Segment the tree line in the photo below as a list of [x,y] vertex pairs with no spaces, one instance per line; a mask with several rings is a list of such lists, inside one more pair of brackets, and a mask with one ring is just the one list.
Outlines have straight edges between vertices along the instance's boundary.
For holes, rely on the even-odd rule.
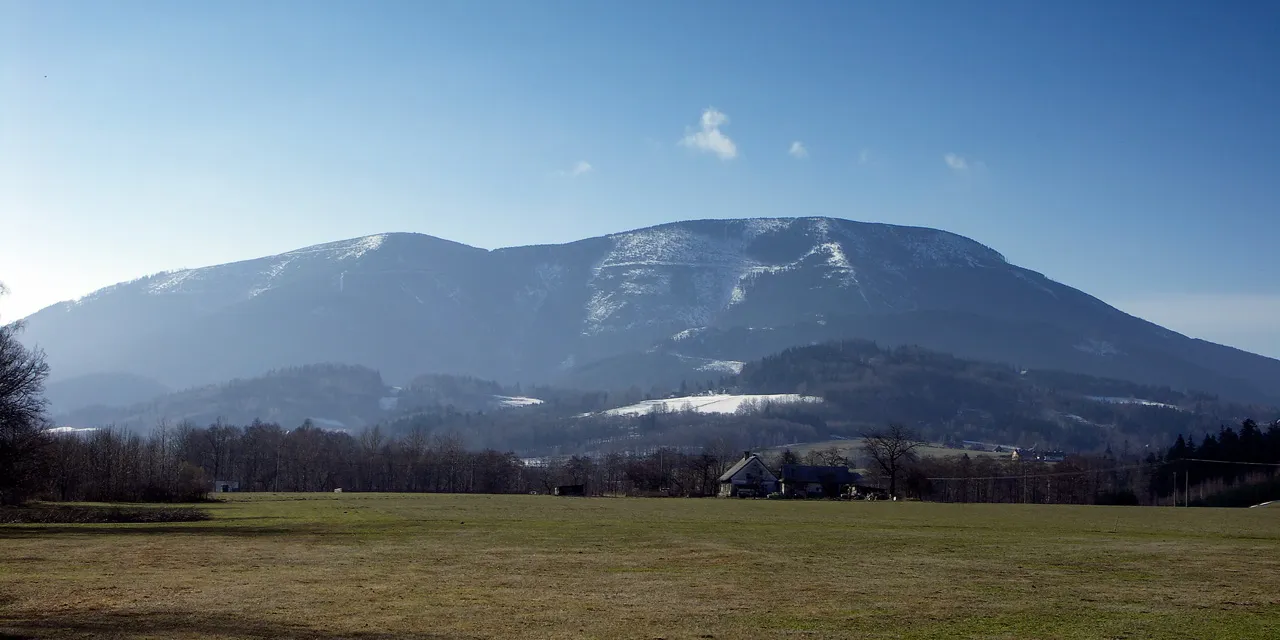
[[903,475],[907,494],[923,500],[955,502],[1021,502],[1044,503],[1245,506],[1280,496],[1280,420],[1264,428],[1252,419],[1245,419],[1238,429],[1223,425],[1217,434],[1206,434],[1198,447],[1180,435],[1168,450],[1143,454],[1136,450],[1112,451],[1110,447],[1102,454],[1067,456],[1064,461],[1049,463],[1027,454],[1015,459],[963,455],[926,458],[911,463]]
[[[1280,485],[1275,482],[1280,473],[1280,419],[1265,427],[1247,418],[1236,428],[1224,425],[1216,433],[1206,433],[1198,445],[1191,438],[1180,435],[1163,457],[1162,463],[1154,473],[1152,485],[1159,494],[1177,499],[1180,494],[1183,504],[1196,503],[1217,506],[1235,506],[1236,500],[1220,500],[1215,496],[1247,486],[1272,487],[1259,494],[1269,499],[1280,498]],[[1240,494],[1240,503],[1256,503],[1254,491],[1235,491]]]
[[145,435],[110,429],[49,435],[42,480],[30,488],[29,495],[67,501],[186,501],[202,499],[215,483],[231,485],[242,491],[316,492],[329,491],[488,493],[550,493],[556,486],[584,484],[589,494],[708,496],[716,494],[720,474],[741,454],[716,453],[706,446],[684,450],[668,447],[596,456],[579,455],[530,459],[494,449],[468,450],[459,435],[416,430],[401,436],[387,436],[379,426],[354,434],[322,429],[308,423],[287,431],[278,424],[255,422],[245,426],[218,423],[205,427],[160,425]]

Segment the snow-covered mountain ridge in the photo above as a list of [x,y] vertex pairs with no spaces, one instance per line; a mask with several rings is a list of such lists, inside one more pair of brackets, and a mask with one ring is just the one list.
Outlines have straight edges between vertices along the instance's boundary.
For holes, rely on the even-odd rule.
[[[1280,398],[1280,362],[1188,338],[1126,315],[1087,295],[1008,262],[999,252],[967,238],[939,230],[819,218],[682,221],[565,244],[483,250],[425,235],[390,233],[324,244],[252,260],[167,273],[113,286],[29,317],[25,339],[46,348],[55,379],[101,372],[129,372],[180,388],[321,360],[374,367],[393,382],[428,370],[512,381],[551,381],[628,357],[668,358],[666,377],[703,379],[716,373],[707,362],[737,363],[761,356],[760,345],[783,348],[820,339],[855,337],[920,344],[965,355],[1206,390],[1251,398]],[[625,377],[629,372],[597,370],[597,380]]]

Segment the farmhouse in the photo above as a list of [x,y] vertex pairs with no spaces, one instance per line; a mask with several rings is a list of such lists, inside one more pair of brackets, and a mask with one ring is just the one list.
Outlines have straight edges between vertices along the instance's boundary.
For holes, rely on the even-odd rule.
[[777,491],[778,480],[758,456],[749,452],[744,452],[744,456],[724,473],[719,478],[720,486],[719,497],[741,497],[764,496]]
[[846,486],[854,484],[859,477],[844,466],[783,465],[781,471],[781,485],[783,495],[805,497],[816,496],[839,497]]

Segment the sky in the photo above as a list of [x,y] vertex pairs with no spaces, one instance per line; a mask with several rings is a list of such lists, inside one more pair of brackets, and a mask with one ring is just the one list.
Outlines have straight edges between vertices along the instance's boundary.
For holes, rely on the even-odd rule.
[[975,238],[1019,264],[1175,330],[1280,358],[1280,36],[1280,3],[1175,1],[985,2],[445,2],[79,2],[0,0],[0,277],[11,293],[0,300],[0,320],[12,320],[108,285],[165,270],[254,258],[328,241],[390,231],[422,232],[485,248],[567,241],[682,219],[778,216],[824,216],[941,228]]

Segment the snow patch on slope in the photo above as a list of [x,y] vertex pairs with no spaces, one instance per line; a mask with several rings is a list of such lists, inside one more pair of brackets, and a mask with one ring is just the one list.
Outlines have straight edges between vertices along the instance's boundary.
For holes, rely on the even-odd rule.
[[540,405],[545,402],[540,399],[530,397],[508,396],[493,396],[500,406],[505,407],[514,408]]
[[775,234],[789,229],[798,219],[790,218],[757,218],[744,220],[744,229],[743,234],[746,239],[753,240],[762,236]]
[[60,427],[55,427],[46,429],[46,433],[59,434],[86,433],[95,431],[98,429],[94,427],[81,428],[66,426],[62,426]]
[[701,333],[706,331],[707,327],[694,327],[679,332],[671,336],[670,340],[675,341],[683,341],[692,338]]
[[716,394],[714,395],[690,396],[656,400],[650,400],[627,406],[608,410],[602,413],[612,416],[638,416],[656,412],[670,412],[691,411],[707,414],[734,414],[749,403],[762,405],[771,404],[821,403],[822,398],[790,394],[738,395]]
[[697,371],[724,373],[735,375],[740,374],[745,364],[741,361],[715,360],[710,360],[696,368]]
[[158,276],[156,281],[147,286],[147,292],[153,294],[175,293],[180,291],[181,285],[188,280],[197,277],[198,270],[190,269],[168,273]]
[[346,244],[346,247],[335,248],[335,259],[342,260],[358,258],[371,251],[378,249],[385,241],[387,236],[384,234],[379,234],[357,239]]
[[[292,272],[303,270],[318,262],[333,262],[359,258],[381,247],[387,238],[386,233],[308,247],[273,256],[200,268],[180,270],[158,274],[148,279],[144,292],[153,295],[184,293],[208,293],[209,286],[222,293],[231,293],[233,298],[254,298],[275,288],[283,277]],[[201,283],[204,287],[195,287],[196,283]]]
[[[713,238],[678,226],[648,229],[609,236],[614,246],[593,268],[588,283],[591,295],[586,307],[585,335],[594,335],[606,330],[606,324],[618,324],[608,329],[630,329],[637,323],[623,324],[617,316],[623,310],[637,306],[642,313],[634,314],[650,319],[644,322],[674,322],[690,326],[707,325],[714,313],[726,306],[731,288],[743,270],[752,265],[744,254],[745,244],[741,237]],[[676,278],[680,280],[681,290],[677,291]]]
[[1112,342],[1089,338],[1073,346],[1076,350],[1098,356],[1103,356],[1122,355],[1122,353]]
[[1183,411],[1179,406],[1149,400],[1127,397],[1117,397],[1087,396],[1088,399],[1098,402],[1113,404],[1132,404],[1144,406],[1165,408],[1179,411]]

